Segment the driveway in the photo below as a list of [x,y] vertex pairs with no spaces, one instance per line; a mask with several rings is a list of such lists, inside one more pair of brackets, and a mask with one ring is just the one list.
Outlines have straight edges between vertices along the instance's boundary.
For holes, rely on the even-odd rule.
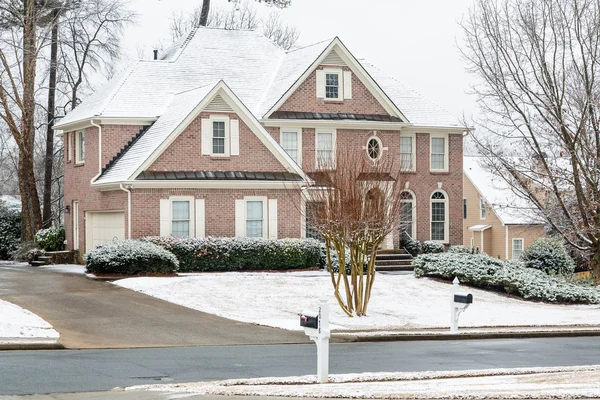
[[18,305],[38,315],[50,323],[61,335],[60,343],[66,347],[76,349],[110,348],[161,347],[264,344],[308,343],[308,339],[303,333],[259,326],[230,320],[180,306],[104,282],[91,280],[83,276],[49,271],[28,266],[0,264],[0,298]]

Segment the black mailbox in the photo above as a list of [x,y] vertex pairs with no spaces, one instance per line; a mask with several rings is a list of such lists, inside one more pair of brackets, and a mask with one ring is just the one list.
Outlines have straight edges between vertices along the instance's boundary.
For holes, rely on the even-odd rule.
[[305,314],[300,314],[300,325],[303,327],[318,329],[318,316],[307,315]]
[[454,294],[454,302],[457,303],[468,304],[472,304],[473,300],[473,298],[472,294]]

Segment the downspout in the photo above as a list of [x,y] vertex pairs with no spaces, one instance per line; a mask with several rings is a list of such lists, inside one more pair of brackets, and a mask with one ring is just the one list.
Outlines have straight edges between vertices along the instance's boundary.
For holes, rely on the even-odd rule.
[[509,258],[509,229],[508,225],[505,225],[505,259],[508,260]]
[[122,182],[120,185],[120,189],[124,191],[128,194],[128,239],[131,239],[131,219],[132,221],[131,214],[131,208],[132,210],[131,203],[131,189],[133,189],[133,185],[129,184],[128,184],[124,186]]
[[99,151],[98,156],[99,157],[98,164],[99,169],[98,170],[98,174],[94,176],[91,180],[91,184],[92,183],[101,175],[102,171],[102,129],[101,125],[96,124],[92,118],[90,121],[91,125],[98,128],[98,147]]
[[482,253],[486,252],[484,250],[484,230],[481,230],[480,234],[481,246],[481,253]]

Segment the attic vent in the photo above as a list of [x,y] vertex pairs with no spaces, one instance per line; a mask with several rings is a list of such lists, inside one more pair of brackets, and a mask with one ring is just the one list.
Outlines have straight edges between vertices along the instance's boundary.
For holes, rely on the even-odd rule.
[[233,112],[233,110],[220,95],[218,95],[206,106],[205,111],[222,112]]
[[343,60],[335,50],[332,50],[325,58],[322,63],[322,64],[331,65],[342,66],[346,66],[346,64]]

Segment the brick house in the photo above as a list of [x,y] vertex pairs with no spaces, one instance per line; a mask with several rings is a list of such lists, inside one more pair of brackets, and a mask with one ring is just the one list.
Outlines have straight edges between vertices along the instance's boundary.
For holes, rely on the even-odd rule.
[[[86,250],[115,238],[137,238],[150,235],[229,236],[277,238],[306,237],[305,206],[298,191],[290,191],[290,185],[309,185],[318,164],[335,161],[335,148],[342,143],[357,147],[357,157],[369,157],[367,146],[376,145],[378,157],[397,157],[409,169],[404,220],[408,233],[422,241],[432,239],[452,244],[463,243],[462,198],[463,129],[456,118],[366,62],[357,60],[338,38],[285,52],[257,32],[199,28],[153,60],[141,60],[120,74],[55,125],[65,142],[65,220],[68,248]],[[386,244],[391,247],[399,235],[395,234]]]

